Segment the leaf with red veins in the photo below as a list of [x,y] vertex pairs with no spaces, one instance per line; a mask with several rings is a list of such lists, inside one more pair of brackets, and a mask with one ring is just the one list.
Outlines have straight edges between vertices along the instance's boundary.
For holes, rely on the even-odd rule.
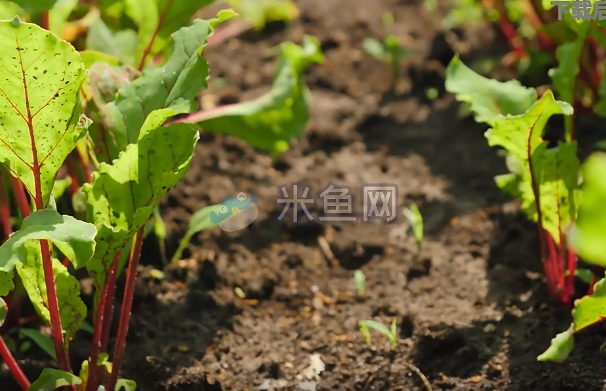
[[82,107],[79,101],[79,90],[85,78],[86,73],[79,54],[70,44],[60,39],[50,32],[34,24],[22,22],[17,17],[11,21],[0,21],[0,68],[2,72],[0,79],[0,161],[12,174],[20,179],[29,193],[36,201],[37,209],[45,207],[51,195],[56,174],[66,158],[86,132],[86,128],[77,126],[82,112]]

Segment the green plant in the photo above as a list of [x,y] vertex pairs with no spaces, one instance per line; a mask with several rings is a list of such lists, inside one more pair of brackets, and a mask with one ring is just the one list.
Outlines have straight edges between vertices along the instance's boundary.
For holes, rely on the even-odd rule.
[[[7,239],[0,247],[0,298],[0,326],[19,312],[21,300],[26,294],[39,316],[51,328],[54,351],[60,370],[46,368],[35,382],[30,384],[1,337],[0,354],[24,391],[51,390],[63,387],[85,391],[134,389],[134,381],[119,379],[143,238],[150,219],[155,218],[154,230],[159,237],[165,234],[158,218],[159,199],[176,185],[187,172],[201,131],[214,131],[241,137],[256,147],[270,151],[276,156],[303,132],[309,116],[310,96],[301,76],[308,64],[322,61],[318,40],[306,36],[302,47],[290,42],[282,44],[273,90],[259,99],[208,112],[199,112],[195,97],[207,87],[208,64],[201,55],[215,27],[234,16],[233,11],[222,11],[215,20],[196,20],[184,27],[191,14],[185,3],[169,7],[170,2],[149,20],[131,10],[129,14],[139,26],[137,36],[142,40],[128,53],[140,57],[136,70],[111,55],[88,50],[78,51],[51,31],[16,18],[0,22],[0,45],[4,54],[0,61],[8,73],[0,82],[0,107],[3,113],[0,134],[1,190],[12,189],[20,215],[20,229],[13,232],[8,191],[0,191],[1,220]],[[88,271],[94,282],[93,335],[91,355],[76,375],[68,358],[70,341],[87,316],[87,309],[80,297],[78,282],[69,270],[83,268]],[[110,330],[117,276],[126,270],[126,283],[112,360],[109,355]],[[63,201],[56,199],[70,189],[75,217],[58,213]],[[68,181],[56,181],[57,174],[64,163],[71,173]],[[51,18],[59,9],[45,10]],[[154,32],[150,32],[150,20],[155,22]]]
[[[363,48],[366,53],[389,66],[392,74],[392,84],[395,85],[400,77],[400,69],[401,61],[407,56],[413,53],[414,49],[405,47],[401,40],[396,36],[391,34],[386,36],[382,41],[374,38],[366,38],[363,42]],[[388,13],[383,15],[383,27],[389,30],[393,24],[393,15]]]
[[509,174],[500,175],[495,178],[496,184],[504,191],[522,201],[522,207],[528,218],[537,223],[541,245],[543,264],[552,297],[565,304],[570,304],[574,289],[574,281],[577,259],[574,249],[567,246],[566,231],[568,226],[576,221],[578,205],[580,201],[579,176],[580,163],[577,154],[577,144],[569,127],[563,140],[558,140],[553,146],[543,138],[547,121],[554,115],[563,115],[569,118],[573,113],[572,105],[556,100],[552,91],[546,91],[538,101],[535,89],[523,87],[518,81],[501,82],[480,76],[464,65],[456,56],[448,66],[446,74],[446,89],[454,94],[458,100],[469,103],[476,120],[491,126],[485,134],[490,146],[498,146],[504,149]]
[[358,300],[360,300],[364,299],[366,290],[366,279],[365,275],[360,269],[354,271],[354,279],[356,284],[357,292],[357,296]]
[[[606,267],[606,210],[604,206],[606,201],[606,182],[603,177],[606,169],[606,153],[598,152],[590,156],[583,166],[583,182],[582,201],[579,211],[578,223],[572,229],[569,235],[570,245],[574,247],[579,255],[588,263],[602,267]],[[595,285],[592,293],[576,301],[572,312],[573,322],[567,330],[559,334],[552,340],[551,345],[545,352],[538,357],[539,361],[563,362],[572,350],[574,346],[574,334],[604,320],[606,316],[606,278],[601,278]]]
[[[449,19],[450,23],[444,28],[449,28],[483,19],[495,25],[507,41],[511,51],[504,59],[505,64],[514,63],[518,65],[519,70],[534,80],[543,76],[548,67],[552,68],[549,73],[555,89],[563,100],[575,108],[575,116],[593,112],[606,117],[606,103],[602,97],[605,83],[603,79],[604,64],[604,56],[598,48],[606,43],[604,31],[606,21],[596,17],[593,2],[587,10],[571,2],[560,10],[549,1],[533,0],[490,0],[451,0],[462,3],[454,7]],[[567,127],[574,137],[573,115],[567,121]]]
[[403,208],[403,213],[406,218],[410,222],[412,231],[419,248],[423,247],[422,246],[424,232],[423,231],[423,218],[416,204],[412,204],[410,208]]
[[392,319],[391,328],[389,328],[382,323],[372,320],[363,320],[359,321],[359,327],[360,331],[364,337],[367,345],[371,346],[371,342],[369,329],[372,329],[381,333],[389,339],[390,343],[390,349],[395,350],[397,346],[397,327],[396,320]]
[[210,217],[212,212],[218,213],[223,205],[219,204],[202,208],[194,213],[191,217],[188,224],[188,228],[185,234],[179,243],[179,245],[172,258],[170,263],[175,263],[179,261],[183,252],[195,234],[205,230],[215,228],[219,224],[212,222]]

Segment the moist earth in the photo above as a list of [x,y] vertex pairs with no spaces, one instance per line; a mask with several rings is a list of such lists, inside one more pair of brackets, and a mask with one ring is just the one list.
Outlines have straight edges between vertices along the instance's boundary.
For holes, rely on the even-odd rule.
[[[166,267],[164,280],[154,279],[150,270],[162,267],[158,246],[152,236],[145,241],[124,366],[124,377],[135,379],[141,391],[314,390],[386,390],[604,391],[605,361],[600,349],[605,332],[599,326],[578,336],[573,354],[564,364],[540,363],[535,358],[548,347],[551,339],[570,325],[570,310],[549,301],[542,272],[536,227],[520,213],[518,205],[498,190],[492,178],[506,171],[503,159],[488,146],[483,134],[487,127],[459,115],[458,104],[444,90],[444,70],[457,48],[466,62],[506,54],[504,45],[491,29],[480,27],[444,34],[439,25],[447,9],[430,14],[419,0],[299,0],[301,16],[291,27],[271,23],[263,33],[248,33],[205,51],[212,70],[211,85],[201,101],[225,104],[254,98],[270,88],[275,60],[271,49],[287,38],[299,43],[305,33],[319,38],[327,61],[309,69],[306,78],[314,99],[311,120],[305,136],[277,162],[234,138],[202,134],[193,163],[183,182],[162,201],[162,213],[169,230],[167,246],[170,256],[185,232],[191,214],[206,205],[219,203],[226,197],[243,191],[257,195],[259,216],[248,229],[230,234],[217,229],[196,235],[178,265]],[[278,219],[284,207],[276,202],[280,186],[294,182],[310,186],[315,194],[331,183],[350,187],[359,217],[360,191],[364,184],[391,184],[397,186],[398,217],[392,222],[326,224],[299,212],[297,223],[290,214]],[[362,52],[364,38],[386,36],[380,19],[385,11],[393,12],[396,23],[392,32],[417,50],[402,63],[402,78],[393,84],[389,68]],[[358,328],[358,320],[378,319],[388,326],[394,318],[398,326],[397,346],[392,352],[385,337],[371,330],[371,346],[367,345]],[[400,208],[417,203],[425,220],[425,239],[419,249]],[[22,361],[31,378],[49,363],[41,352]],[[89,346],[85,334],[72,342],[73,363],[86,359]],[[366,276],[365,298],[358,298],[353,274],[359,268]],[[4,369],[1,390],[19,390]],[[321,212],[321,203],[308,206],[311,213]],[[224,78],[227,86],[213,85],[212,79]],[[436,99],[428,99],[427,89],[437,91]]]

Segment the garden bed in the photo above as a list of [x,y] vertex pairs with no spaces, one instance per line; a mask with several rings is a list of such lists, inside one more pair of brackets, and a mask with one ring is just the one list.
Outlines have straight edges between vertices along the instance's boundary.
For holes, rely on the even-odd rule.
[[[301,17],[290,30],[270,25],[264,35],[248,33],[227,43],[206,49],[212,75],[226,78],[228,87],[212,87],[203,98],[228,103],[255,97],[271,85],[274,60],[269,49],[287,38],[299,42],[305,33],[319,37],[327,61],[310,69],[306,80],[312,92],[313,108],[308,133],[277,163],[234,138],[203,135],[187,177],[163,200],[162,214],[169,228],[168,251],[174,251],[193,212],[242,191],[258,195],[259,217],[249,229],[231,235],[217,229],[196,236],[179,265],[167,268],[162,281],[151,278],[150,269],[162,265],[153,237],[145,242],[124,367],[124,377],[135,379],[139,391],[178,391],[259,390],[297,390],[315,383],[318,390],[426,390],[425,376],[434,390],[546,391],[565,390],[603,390],[606,371],[599,349],[602,339],[598,330],[579,336],[573,355],[562,365],[539,363],[536,358],[571,321],[570,311],[550,303],[542,273],[536,228],[496,186],[492,176],[506,172],[504,161],[489,148],[483,134],[486,127],[457,117],[457,103],[444,90],[443,72],[453,53],[439,29],[439,16],[427,13],[421,2],[397,0],[300,0]],[[425,241],[420,252],[401,214],[395,223],[324,225],[315,221],[303,223],[276,219],[282,208],[276,201],[279,185],[300,181],[319,191],[330,182],[350,186],[356,195],[365,183],[397,184],[400,207],[418,204],[425,221]],[[417,51],[406,64],[398,95],[390,91],[390,70],[362,52],[363,39],[382,35],[381,16],[385,10],[394,13],[397,36],[408,37]],[[358,321],[377,317],[388,325],[395,316],[398,326],[398,346],[392,353],[384,336],[373,333],[372,347],[368,347],[358,329]],[[501,52],[490,30],[477,30],[461,36],[473,58]],[[366,276],[366,300],[356,300],[353,271],[360,268]],[[72,345],[73,363],[87,359],[88,344],[77,338]],[[316,378],[305,378],[317,354],[325,366]],[[2,374],[2,391],[18,390],[8,374]],[[47,363],[31,358],[25,370],[35,372]],[[438,99],[426,97],[426,88],[438,88]],[[234,292],[237,287],[245,293],[244,299]]]

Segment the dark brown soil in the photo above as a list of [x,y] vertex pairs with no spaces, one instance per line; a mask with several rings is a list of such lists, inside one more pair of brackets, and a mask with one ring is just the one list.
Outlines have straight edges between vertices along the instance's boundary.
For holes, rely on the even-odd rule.
[[[520,214],[517,206],[495,187],[492,176],[505,172],[505,165],[483,138],[484,127],[470,119],[458,120],[456,103],[443,89],[443,71],[453,52],[439,28],[439,15],[429,15],[419,0],[300,0],[301,18],[289,31],[274,27],[264,34],[248,34],[206,52],[215,76],[225,77],[228,87],[213,88],[206,94],[226,103],[254,97],[271,84],[274,60],[267,51],[286,38],[299,42],[304,34],[314,34],[321,40],[327,61],[309,70],[307,79],[313,95],[313,115],[307,134],[278,164],[236,139],[204,135],[188,175],[163,203],[163,215],[170,230],[169,250],[174,251],[192,212],[241,191],[258,195],[259,219],[249,228],[234,235],[216,230],[197,235],[179,265],[167,268],[162,282],[149,278],[149,267],[142,268],[129,337],[124,376],[136,380],[140,391],[299,390],[427,390],[415,367],[428,378],[433,390],[548,391],[604,391],[605,364],[599,349],[602,339],[599,328],[578,337],[573,356],[563,365],[538,363],[535,358],[546,349],[552,337],[570,324],[570,312],[549,302],[541,272],[535,227]],[[319,190],[331,181],[352,187],[356,195],[364,183],[392,183],[398,185],[400,206],[418,203],[425,220],[425,242],[419,252],[402,215],[393,224],[347,224],[332,226],[311,222],[297,224],[275,218],[283,210],[275,201],[279,185],[299,181]],[[409,39],[418,52],[405,63],[399,95],[390,91],[390,70],[361,51],[363,38],[383,36],[381,14],[391,10],[396,19],[395,34]],[[395,317],[399,331],[397,350],[390,352],[387,339],[372,331],[372,347],[367,346],[357,327],[359,319],[377,319],[389,324]],[[502,52],[491,31],[482,29],[459,34],[463,46],[473,58]],[[356,301],[353,271],[359,267],[367,276],[366,300]],[[147,241],[142,263],[160,266],[156,244]],[[324,364],[324,371],[307,380],[305,371],[317,353]],[[430,87],[438,89],[439,97],[432,101],[424,93]],[[1,390],[17,390],[7,379]],[[237,287],[247,295],[243,300],[233,292]],[[334,257],[321,245],[327,242]]]

